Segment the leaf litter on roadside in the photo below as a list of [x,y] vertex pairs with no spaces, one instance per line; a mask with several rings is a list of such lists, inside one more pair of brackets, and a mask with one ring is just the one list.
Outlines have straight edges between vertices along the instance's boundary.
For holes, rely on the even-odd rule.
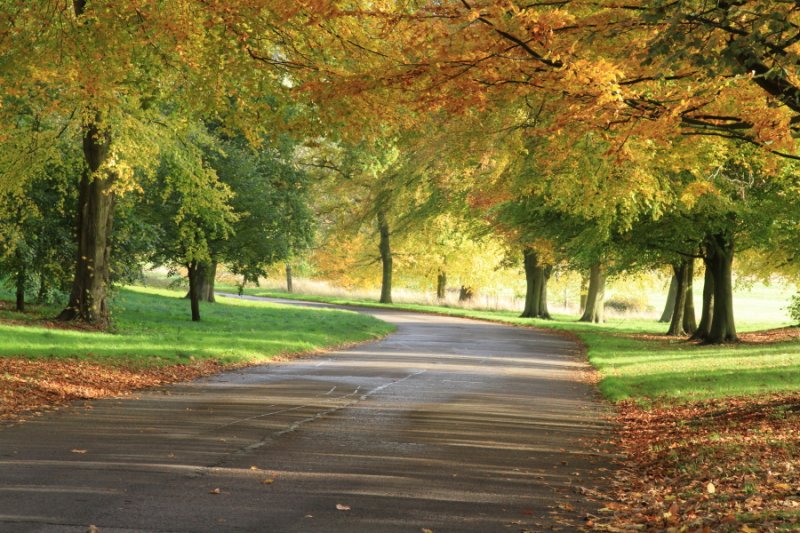
[[626,458],[614,479],[614,501],[606,502],[599,512],[600,517],[588,517],[586,529],[607,531],[732,532],[800,531],[800,394],[776,395],[720,399],[678,405],[660,404],[646,409],[630,401],[619,405],[619,445]]

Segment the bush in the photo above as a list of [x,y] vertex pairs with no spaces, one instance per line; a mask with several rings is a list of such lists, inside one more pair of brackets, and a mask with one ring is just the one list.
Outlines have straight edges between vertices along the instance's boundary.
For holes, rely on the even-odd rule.
[[605,307],[621,313],[641,313],[651,311],[651,308],[648,304],[646,298],[626,295],[614,295],[614,296],[605,301]]
[[787,309],[792,319],[795,323],[800,323],[800,293],[792,295],[790,303]]

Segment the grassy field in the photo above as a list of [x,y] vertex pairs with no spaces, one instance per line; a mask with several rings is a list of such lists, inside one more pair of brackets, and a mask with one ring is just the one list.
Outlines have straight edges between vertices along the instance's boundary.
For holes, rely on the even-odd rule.
[[202,305],[203,321],[194,323],[190,320],[189,305],[180,292],[152,288],[130,287],[118,290],[113,301],[113,331],[108,333],[47,327],[39,322],[42,316],[54,316],[57,309],[44,307],[22,315],[5,309],[0,314],[0,356],[25,356],[31,358],[56,358],[73,357],[100,361],[165,365],[212,359],[227,363],[266,361],[278,355],[311,352],[332,346],[372,339],[391,332],[391,326],[368,316],[346,311],[309,309],[221,298],[218,303]]
[[[631,319],[613,319],[602,325],[579,323],[572,317],[556,315],[553,320],[521,319],[516,312],[485,311],[423,305],[403,304],[394,307],[524,325],[556,329],[576,334],[587,346],[589,360],[601,373],[600,390],[612,401],[631,399],[647,402],[660,399],[680,402],[704,399],[800,390],[800,342],[793,341],[770,344],[743,344],[720,346],[701,346],[681,340],[645,339],[636,336],[663,334],[668,326],[651,320]],[[359,300],[290,294],[281,291],[261,289],[246,289],[247,294],[328,302],[338,304],[382,307],[385,305]],[[788,326],[786,321],[758,322],[738,323],[739,331],[746,332]]]

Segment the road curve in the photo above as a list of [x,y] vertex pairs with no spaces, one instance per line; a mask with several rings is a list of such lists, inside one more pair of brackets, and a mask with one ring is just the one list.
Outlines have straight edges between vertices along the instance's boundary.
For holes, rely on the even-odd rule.
[[133,398],[104,400],[51,413],[0,431],[0,531],[84,532],[91,523],[104,532],[189,532],[212,531],[295,532],[466,532],[575,530],[580,518],[596,506],[587,496],[602,486],[612,467],[610,458],[596,448],[607,436],[606,413],[592,386],[580,380],[586,367],[573,341],[545,332],[478,321],[372,308],[364,311],[397,325],[398,331],[380,342],[285,363],[259,366],[139,394]]

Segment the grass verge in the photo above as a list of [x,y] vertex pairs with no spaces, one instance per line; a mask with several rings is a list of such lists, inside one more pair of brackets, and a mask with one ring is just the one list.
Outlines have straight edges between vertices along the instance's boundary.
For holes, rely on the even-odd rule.
[[391,332],[392,326],[368,316],[348,311],[304,308],[222,298],[217,303],[203,306],[203,321],[195,323],[190,321],[188,303],[179,292],[133,287],[119,290],[113,301],[113,331],[103,332],[50,321],[57,309],[33,306],[27,313],[14,313],[7,304],[0,308],[0,419],[13,419],[23,412],[75,399],[107,396],[138,388],[189,379],[216,372],[228,367],[262,362],[377,338]]

